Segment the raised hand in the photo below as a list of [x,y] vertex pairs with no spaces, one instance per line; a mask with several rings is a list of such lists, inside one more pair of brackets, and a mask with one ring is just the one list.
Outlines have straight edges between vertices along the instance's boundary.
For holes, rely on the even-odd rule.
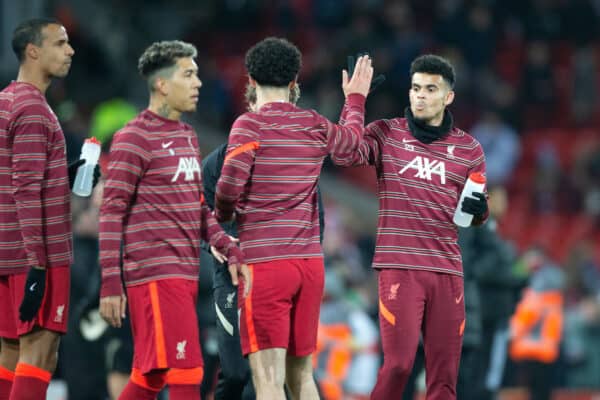
[[359,57],[356,61],[352,75],[350,76],[348,71],[344,69],[342,72],[342,86],[345,96],[352,94],[360,94],[366,97],[369,92],[373,75],[373,68],[371,64],[371,58],[367,55]]

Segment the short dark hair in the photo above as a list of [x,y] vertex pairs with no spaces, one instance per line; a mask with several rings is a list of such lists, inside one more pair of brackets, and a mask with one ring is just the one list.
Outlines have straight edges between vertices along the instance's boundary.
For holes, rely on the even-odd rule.
[[435,75],[440,75],[448,84],[453,89],[455,82],[455,70],[451,63],[443,57],[431,54],[428,54],[417,57],[411,64],[410,72],[411,80],[414,73],[423,73]]
[[301,67],[301,53],[295,45],[285,39],[281,38],[270,37],[261,41],[248,50],[246,54],[245,63],[246,68],[251,78],[261,85],[278,87],[287,86],[291,81],[295,80]]
[[41,46],[43,41],[42,31],[46,26],[54,24],[58,25],[62,25],[60,22],[52,18],[36,18],[23,21],[17,26],[13,32],[12,41],[12,48],[19,62],[22,62],[25,58],[25,50],[28,44],[33,44],[36,46]]
[[140,57],[138,61],[138,70],[141,75],[149,81],[150,90],[153,90],[153,82],[156,75],[160,71],[174,67],[178,59],[190,57],[195,58],[197,55],[197,50],[194,45],[182,41],[175,40],[171,41],[165,41],[155,42],[146,49]]

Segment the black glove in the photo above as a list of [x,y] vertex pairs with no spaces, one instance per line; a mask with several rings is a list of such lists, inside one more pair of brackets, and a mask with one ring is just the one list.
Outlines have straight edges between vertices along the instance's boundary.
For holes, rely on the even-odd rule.
[[[350,56],[347,57],[348,65],[348,74],[350,80],[352,78],[357,58],[367,53],[360,53],[356,56],[358,57]],[[385,81],[386,77],[382,73],[372,79],[369,92],[370,93],[372,92]]]
[[[73,186],[75,181],[78,168],[85,163],[86,159],[80,159],[68,165],[69,185],[71,190]],[[94,188],[97,185],[98,181],[101,176],[100,168],[97,163],[94,170],[93,185]]]
[[46,280],[46,269],[30,268],[25,285],[24,292],[24,296],[19,309],[19,317],[22,322],[27,322],[33,320],[36,316],[39,310],[44,297]]
[[487,213],[488,209],[487,199],[483,193],[472,192],[472,196],[476,197],[476,199],[469,197],[465,197],[462,204],[461,209],[462,212],[470,214],[477,218],[481,218]]

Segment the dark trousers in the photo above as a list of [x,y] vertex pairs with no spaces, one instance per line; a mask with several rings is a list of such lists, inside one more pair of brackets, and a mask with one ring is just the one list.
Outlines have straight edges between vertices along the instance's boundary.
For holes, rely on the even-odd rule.
[[216,332],[221,368],[215,393],[215,400],[252,400],[256,398],[251,378],[248,360],[242,356],[238,323],[237,288],[232,285],[226,266],[215,264],[215,286],[213,294],[217,316]]

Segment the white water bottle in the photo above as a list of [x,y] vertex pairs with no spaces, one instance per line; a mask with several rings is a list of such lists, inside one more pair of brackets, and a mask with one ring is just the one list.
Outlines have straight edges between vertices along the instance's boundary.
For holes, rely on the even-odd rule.
[[474,192],[483,193],[485,187],[486,179],[483,174],[477,172],[470,174],[465,184],[456,209],[454,214],[453,221],[455,224],[461,227],[470,227],[473,218],[473,214],[466,213],[461,211],[462,204],[465,197],[476,199],[472,194]]
[[78,168],[74,184],[72,189],[73,193],[79,196],[84,197],[90,196],[93,186],[94,171],[96,166],[97,165],[101,150],[101,143],[94,137],[86,139],[82,148],[80,159],[84,159],[87,161]]

